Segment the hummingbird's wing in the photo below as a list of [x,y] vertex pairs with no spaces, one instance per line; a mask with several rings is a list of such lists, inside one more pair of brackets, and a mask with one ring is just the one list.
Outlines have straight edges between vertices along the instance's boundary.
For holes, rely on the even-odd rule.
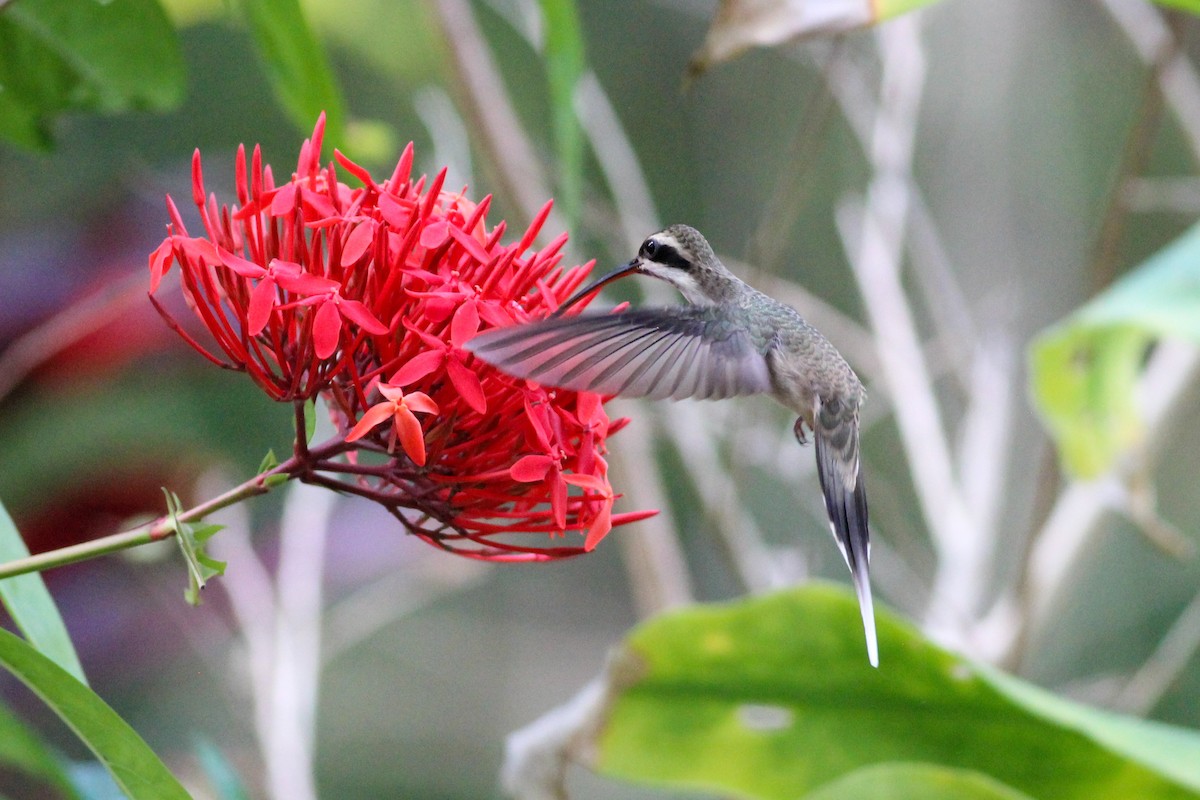
[[730,396],[770,392],[772,386],[766,359],[753,345],[748,331],[708,305],[636,309],[614,314],[586,314],[573,317],[555,318],[487,331],[467,342],[466,349],[511,375],[555,387],[629,397],[722,399]]

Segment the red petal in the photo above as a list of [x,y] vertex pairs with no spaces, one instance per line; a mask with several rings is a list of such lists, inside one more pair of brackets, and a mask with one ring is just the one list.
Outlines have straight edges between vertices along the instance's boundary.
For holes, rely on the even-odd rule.
[[295,206],[295,197],[298,187],[295,183],[289,182],[282,187],[277,191],[272,199],[269,211],[270,215],[274,217],[279,217],[289,214]]
[[306,296],[320,295],[340,289],[340,284],[333,280],[313,275],[308,273],[297,275],[276,274],[279,285],[287,291]]
[[434,221],[425,226],[420,235],[420,244],[427,249],[433,249],[438,247],[443,244],[450,235],[449,224],[444,220]]
[[367,220],[356,226],[347,237],[342,250],[341,261],[342,266],[349,266],[360,259],[373,242],[376,228],[376,223],[372,220]]
[[612,515],[611,511],[612,503],[611,499],[604,503],[600,512],[593,520],[588,530],[584,545],[584,550],[589,552],[593,550],[606,535],[612,530]]
[[334,153],[335,160],[345,168],[349,172],[366,186],[374,187],[376,185],[369,173],[365,168],[352,161],[339,150],[335,148]]
[[611,493],[611,489],[605,481],[596,476],[588,474],[563,474],[563,480],[572,485],[578,486],[582,488],[589,489],[601,494]]
[[378,383],[378,389],[381,394],[389,400],[396,402],[402,401],[405,396],[404,391],[397,386],[385,383]]
[[150,287],[149,291],[153,293],[157,288],[162,278],[168,270],[173,260],[174,249],[172,240],[169,238],[164,240],[149,258],[149,267],[151,275]]
[[335,303],[331,301],[325,301],[317,310],[312,327],[316,356],[321,359],[330,358],[336,351],[339,343],[342,326],[342,320]]
[[555,461],[546,455],[530,455],[521,458],[510,468],[509,473],[514,480],[525,483],[537,482],[543,480]]
[[265,275],[267,271],[264,267],[248,260],[235,255],[223,249],[219,248],[218,253],[221,263],[242,277],[251,278],[259,278]]
[[389,328],[374,317],[364,304],[358,301],[341,299],[338,303],[339,309],[342,315],[369,333],[376,335],[388,334]]
[[439,413],[439,408],[436,402],[425,393],[417,391],[404,395],[404,405],[411,410],[415,412],[434,414]]
[[254,287],[251,293],[247,316],[247,333],[251,336],[256,336],[264,330],[270,319],[271,312],[276,300],[276,285],[270,276],[267,276]]
[[378,201],[377,208],[384,221],[393,228],[399,231],[405,231],[411,218],[411,206],[407,206],[397,199],[388,194],[382,194]]
[[531,402],[531,395],[536,398],[540,395],[545,398],[544,391],[534,395],[532,391],[527,390],[524,404],[527,417],[530,421],[536,437],[543,448],[550,450],[551,431],[546,416],[546,409],[543,401],[535,405]]
[[450,357],[447,361],[447,369],[451,382],[455,388],[471,408],[481,415],[487,412],[487,401],[480,382],[476,374],[464,365],[456,357]]
[[190,261],[203,265],[215,265],[221,260],[217,249],[212,243],[205,239],[188,238],[181,240],[181,246],[185,256]]
[[390,384],[398,386],[406,386],[427,376],[440,368],[447,355],[444,350],[422,352],[405,363],[389,380]]
[[346,442],[356,441],[361,438],[372,429],[393,416],[395,412],[395,406],[391,401],[377,404],[366,411],[359,421],[346,436]]
[[477,261],[481,264],[485,264],[489,262],[491,257],[480,242],[470,235],[456,226],[450,226],[449,231],[450,235]]
[[451,343],[456,347],[463,347],[478,331],[480,324],[480,318],[474,302],[469,301],[461,305],[454,315],[451,325]]
[[551,506],[557,530],[566,530],[566,522],[568,491],[567,485],[562,478],[561,473],[554,477],[551,489]]
[[193,200],[195,205],[202,210],[205,202],[205,192],[203,182],[201,159],[199,148],[194,151],[192,162],[192,184]]
[[426,453],[422,429],[418,420],[407,408],[398,408],[394,417],[395,427],[400,442],[405,452],[416,465],[423,466],[426,462]]

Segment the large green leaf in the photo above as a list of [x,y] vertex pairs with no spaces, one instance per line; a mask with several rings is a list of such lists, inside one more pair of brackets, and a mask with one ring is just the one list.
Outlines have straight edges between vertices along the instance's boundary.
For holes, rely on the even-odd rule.
[[0,765],[38,779],[55,787],[59,796],[74,798],[78,796],[61,764],[38,737],[4,706],[0,704]]
[[1117,457],[1138,442],[1141,427],[1134,392],[1148,345],[1158,337],[1176,337],[1200,342],[1200,225],[1196,226],[1066,319],[1039,335],[1030,348],[1030,365],[1032,392],[1035,403],[1057,444],[1065,467],[1073,476],[1093,478],[1111,467]]
[[344,114],[342,97],[324,50],[310,26],[298,0],[241,0],[240,4],[265,66],[267,74],[284,109],[301,131],[309,132],[322,110],[326,113],[326,142],[336,146],[344,146]]
[[698,607],[662,616],[639,627],[628,637],[613,672],[617,685],[598,741],[597,770],[609,776],[653,783],[702,788],[750,798],[795,798],[867,767],[897,762],[917,762],[977,773],[1013,791],[1055,800],[1200,799],[1200,733],[1117,716],[1064,701],[1042,690],[996,674],[935,647],[885,609],[879,612],[880,669],[869,668],[863,649],[857,605],[848,591],[826,586],[808,587],[726,605]]
[[176,33],[156,0],[110,0],[106,2],[60,2],[56,0],[22,0],[5,7],[0,19],[0,135],[27,148],[47,148],[51,143],[50,125],[56,114],[73,109],[111,113],[134,109],[164,110],[176,106],[184,95],[184,65]]
[[190,796],[135,731],[95,693],[19,637],[0,628],[0,663],[42,699],[92,751],[130,800],[190,800]]
[[[83,669],[57,607],[48,591],[40,574],[32,573],[0,580],[0,598],[12,619],[32,644],[80,681],[86,683]],[[0,564],[29,556],[29,551],[16,526],[4,506],[0,502]]]
[[1029,796],[1001,784],[984,775],[964,770],[952,769],[936,765],[908,763],[889,763],[859,769],[805,796],[803,800],[1032,800]]

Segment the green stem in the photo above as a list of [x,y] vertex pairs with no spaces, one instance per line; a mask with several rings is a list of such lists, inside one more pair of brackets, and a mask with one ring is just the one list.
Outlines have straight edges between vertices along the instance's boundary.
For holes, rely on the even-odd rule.
[[[135,529],[14,560],[0,565],[0,579],[61,566],[167,539],[176,533],[169,518],[164,516]],[[268,493],[278,484],[268,480],[274,476],[284,474],[290,479],[302,475],[311,463],[336,453],[345,444],[338,437],[319,447],[306,451],[304,460],[295,456],[227,491],[178,514],[176,518],[179,522],[192,522],[248,498]]]

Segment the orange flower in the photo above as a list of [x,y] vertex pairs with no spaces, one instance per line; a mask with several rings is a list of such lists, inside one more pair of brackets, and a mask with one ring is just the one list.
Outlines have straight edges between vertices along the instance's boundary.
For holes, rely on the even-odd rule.
[[369,408],[360,420],[346,435],[346,442],[352,442],[361,438],[371,430],[389,419],[393,422],[392,436],[389,441],[389,453],[394,449],[394,443],[398,439],[405,452],[417,466],[424,466],[426,462],[426,452],[422,427],[413,412],[437,414],[440,408],[427,394],[418,391],[406,395],[399,387],[382,383],[377,387],[386,400]]

